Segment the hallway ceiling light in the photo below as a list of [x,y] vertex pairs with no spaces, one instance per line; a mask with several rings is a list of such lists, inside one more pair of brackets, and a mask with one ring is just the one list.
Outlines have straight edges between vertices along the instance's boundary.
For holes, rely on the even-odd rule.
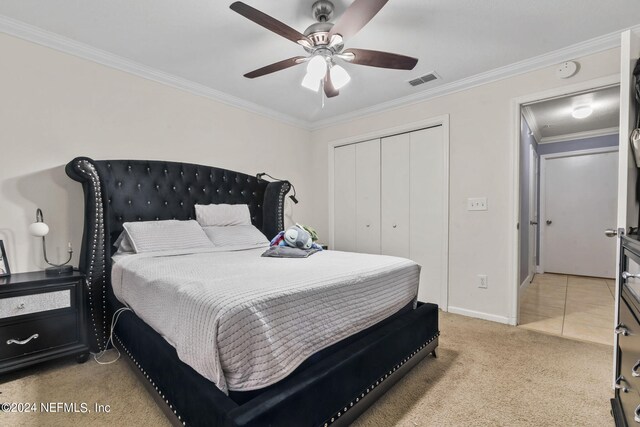
[[591,115],[593,111],[593,108],[589,105],[585,105],[583,106],[575,107],[572,112],[572,116],[577,119],[583,119]]

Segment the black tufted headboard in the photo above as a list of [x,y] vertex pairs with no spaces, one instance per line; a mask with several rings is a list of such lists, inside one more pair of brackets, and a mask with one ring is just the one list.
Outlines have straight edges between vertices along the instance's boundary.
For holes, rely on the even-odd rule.
[[159,161],[131,160],[105,160],[97,161],[79,156],[66,165],[66,174],[82,184],[85,198],[85,220],[79,269],[86,274],[88,301],[93,338],[91,343],[92,351],[103,350],[108,338],[110,321],[109,314],[117,302],[113,297],[110,286],[111,256],[115,249],[111,244],[122,231],[123,222],[175,219],[182,220],[195,219],[194,205],[215,203],[238,204],[247,204],[250,210],[252,223],[270,239],[284,228],[284,199],[291,186],[287,181],[270,182],[258,179],[254,176],[218,168],[194,164]]

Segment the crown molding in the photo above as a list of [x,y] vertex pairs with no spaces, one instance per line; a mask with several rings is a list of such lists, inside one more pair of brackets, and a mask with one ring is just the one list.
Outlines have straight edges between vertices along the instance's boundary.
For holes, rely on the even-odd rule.
[[[91,46],[2,15],[0,15],[0,32],[91,61],[159,83],[163,84],[237,108],[269,118],[289,125],[308,130],[315,130],[407,106],[431,99],[458,92],[513,76],[536,70],[578,57],[585,56],[620,46],[620,35],[623,30],[588,40],[568,47],[456,81],[400,98],[338,116],[318,121],[308,121],[291,116],[177,76],[156,69]],[[636,33],[640,33],[640,25],[628,28]]]
[[595,130],[579,132],[568,134],[550,137],[544,137],[539,140],[539,144],[547,144],[563,142],[604,136],[618,134],[619,132],[619,127],[611,127],[609,128],[599,129]]
[[50,48],[85,59],[131,74],[159,83],[163,84],[234,107],[297,127],[309,130],[310,123],[242,99],[189,80],[156,69],[91,46],[2,15],[0,15],[0,32]]
[[640,24],[633,27],[614,32],[588,40],[544,54],[505,66],[439,86],[404,97],[386,102],[370,107],[358,110],[333,118],[326,119],[314,122],[311,126],[312,130],[316,130],[385,112],[408,106],[431,99],[451,94],[489,83],[554,65],[566,61],[593,54],[621,46],[621,33],[625,31],[630,30],[636,33],[640,33]]
[[522,106],[522,113],[537,143],[542,140],[539,126],[536,119],[531,110],[526,106]]

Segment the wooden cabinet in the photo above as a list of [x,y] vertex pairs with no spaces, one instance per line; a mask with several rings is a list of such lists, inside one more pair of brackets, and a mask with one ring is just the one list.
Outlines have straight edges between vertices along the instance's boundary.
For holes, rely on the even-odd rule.
[[89,352],[86,330],[84,291],[84,276],[79,273],[62,276],[48,276],[44,272],[20,273],[0,279],[0,374],[45,361],[65,356],[76,356],[79,362],[86,362]]
[[448,153],[443,126],[437,126],[420,130],[342,146],[334,147],[334,209],[333,213],[334,249],[338,250],[387,255],[409,258],[422,265],[419,299],[446,306],[448,218]]

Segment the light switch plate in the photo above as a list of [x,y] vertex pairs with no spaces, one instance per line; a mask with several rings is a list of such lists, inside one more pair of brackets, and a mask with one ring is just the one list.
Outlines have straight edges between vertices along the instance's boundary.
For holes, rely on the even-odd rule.
[[467,210],[470,211],[484,211],[488,210],[487,198],[486,197],[482,197],[480,198],[468,198],[467,201]]

